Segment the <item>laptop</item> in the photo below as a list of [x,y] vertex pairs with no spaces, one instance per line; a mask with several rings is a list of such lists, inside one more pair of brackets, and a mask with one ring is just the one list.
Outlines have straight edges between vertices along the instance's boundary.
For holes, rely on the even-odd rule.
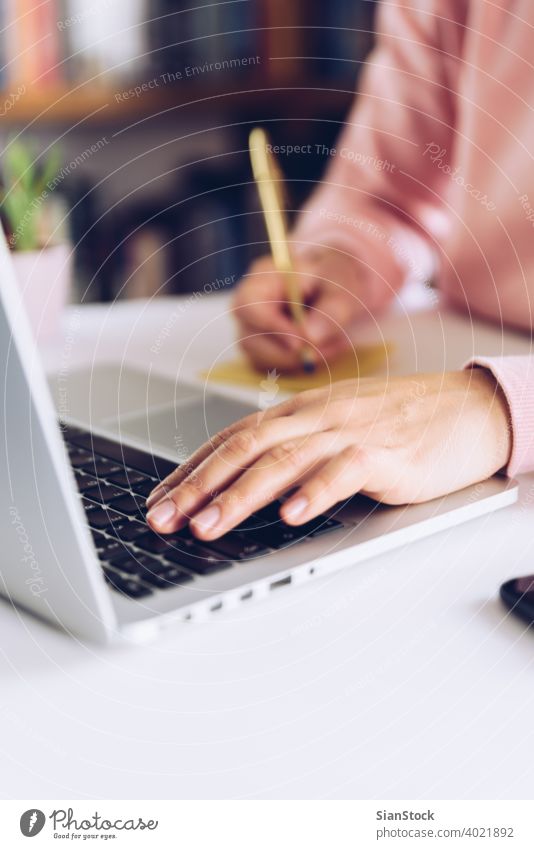
[[0,232],[0,360],[2,364],[2,437],[0,441],[0,526],[2,545],[0,576],[0,591],[11,603],[82,639],[105,643],[124,641],[135,643],[150,640],[175,623],[198,621],[338,570],[507,505],[517,500],[517,484],[500,476],[428,503],[402,507],[384,506],[358,496],[299,528],[289,527],[280,520],[275,502],[217,541],[200,543],[186,529],[167,538],[154,533],[145,522],[145,497],[205,436],[204,427],[211,433],[253,409],[227,398],[116,366],[70,376],[70,414],[58,417],[20,297],[5,237]]

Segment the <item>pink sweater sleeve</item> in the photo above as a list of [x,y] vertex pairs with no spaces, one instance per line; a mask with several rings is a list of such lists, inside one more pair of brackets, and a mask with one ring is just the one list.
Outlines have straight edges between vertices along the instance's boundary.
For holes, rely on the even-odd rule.
[[324,178],[301,213],[293,234],[293,249],[298,255],[316,245],[331,247],[349,254],[354,260],[354,284],[369,310],[382,308],[410,275],[425,281],[437,272],[433,243],[446,225],[446,211],[443,201],[442,181],[446,179],[424,152],[430,144],[451,148],[455,116],[452,92],[459,63],[454,61],[461,48],[462,27],[452,11],[464,6],[453,2],[447,19],[440,16],[438,0],[429,0],[421,11],[396,0],[380,4],[377,20],[377,44],[363,74],[361,87]]
[[465,367],[481,366],[490,370],[501,387],[506,397],[510,411],[512,431],[512,452],[506,471],[509,476],[534,471],[534,356],[510,356],[506,357],[475,357]]

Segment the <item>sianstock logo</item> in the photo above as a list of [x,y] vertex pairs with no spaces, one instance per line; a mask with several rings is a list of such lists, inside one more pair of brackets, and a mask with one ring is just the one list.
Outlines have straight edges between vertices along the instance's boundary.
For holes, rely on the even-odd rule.
[[146,820],[140,817],[110,819],[96,811],[89,816],[81,816],[75,813],[73,809],[55,809],[48,816],[41,810],[33,808],[23,813],[20,819],[20,830],[25,837],[33,837],[40,833],[45,825],[47,818],[50,821],[55,837],[71,839],[83,837],[99,837],[105,839],[117,838],[122,832],[145,831],[151,832],[158,828],[158,820],[150,819]]
[[27,837],[33,837],[40,833],[44,826],[46,821],[45,815],[41,810],[35,809],[30,809],[23,813],[20,819],[20,829],[23,835]]

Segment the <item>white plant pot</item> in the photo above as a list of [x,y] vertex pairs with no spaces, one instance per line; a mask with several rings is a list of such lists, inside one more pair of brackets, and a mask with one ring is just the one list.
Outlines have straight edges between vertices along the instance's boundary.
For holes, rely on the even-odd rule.
[[11,254],[14,264],[15,274],[19,284],[23,301],[37,342],[50,342],[58,335],[60,328],[60,321],[70,293],[72,249],[70,245],[63,244],[36,251],[15,252]]

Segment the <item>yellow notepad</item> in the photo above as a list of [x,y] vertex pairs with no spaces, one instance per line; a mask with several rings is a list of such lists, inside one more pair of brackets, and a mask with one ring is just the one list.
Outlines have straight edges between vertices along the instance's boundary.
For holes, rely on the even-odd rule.
[[[310,374],[304,372],[276,375],[277,386],[283,392],[297,392],[328,385],[334,382],[354,378],[371,376],[386,361],[391,349],[386,344],[362,346],[348,352],[328,367],[321,368]],[[202,378],[213,382],[260,388],[260,384],[268,377],[272,380],[273,374],[256,370],[244,357],[216,365],[212,370],[202,372]]]

